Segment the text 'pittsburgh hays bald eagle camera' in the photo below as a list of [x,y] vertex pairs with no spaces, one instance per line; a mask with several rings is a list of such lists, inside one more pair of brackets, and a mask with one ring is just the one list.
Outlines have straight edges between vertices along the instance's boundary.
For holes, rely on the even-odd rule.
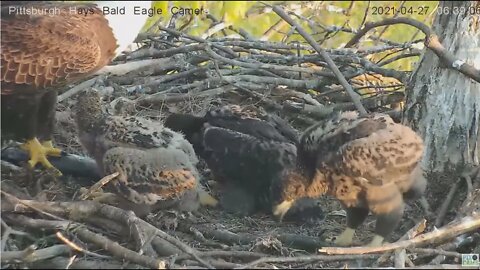
[[[135,6],[146,8],[151,7],[151,1],[132,1],[124,2],[106,1],[91,3],[43,1],[1,1],[1,8],[1,127],[2,137],[24,142],[22,146],[29,154],[29,166],[34,167],[38,162],[46,168],[53,168],[46,156],[60,156],[62,151],[52,145],[52,134],[55,123],[55,113],[58,89],[92,75],[106,65],[132,42],[146,22],[147,15],[133,15]],[[116,15],[104,13],[103,8],[120,6],[126,9],[126,14]],[[82,10],[87,12],[77,12]]]

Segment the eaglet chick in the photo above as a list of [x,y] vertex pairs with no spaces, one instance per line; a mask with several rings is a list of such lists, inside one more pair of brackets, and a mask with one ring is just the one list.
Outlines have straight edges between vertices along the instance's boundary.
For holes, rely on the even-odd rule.
[[195,166],[198,162],[192,146],[182,135],[169,129],[158,123],[144,118],[131,116],[113,116],[102,111],[101,98],[97,90],[91,89],[79,96],[75,109],[75,116],[80,142],[89,154],[96,160],[102,175],[108,175],[119,171],[119,176],[108,184],[117,196],[122,208],[134,211],[137,215],[142,216],[159,209],[172,209],[182,211],[196,211],[200,205],[216,206],[216,200],[203,190],[199,182],[200,176]]
[[407,126],[395,123],[388,115],[376,113],[361,118],[357,112],[342,112],[322,123],[316,124],[307,129],[301,137],[298,147],[298,157],[296,166],[286,171],[274,186],[276,197],[273,212],[280,220],[296,199],[303,197],[317,196],[327,193],[337,198],[346,210],[347,216],[347,229],[336,240],[337,245],[351,245],[355,231],[371,212],[376,216],[375,235],[369,246],[378,246],[395,228],[401,220],[404,209],[404,199],[417,199],[424,193],[427,184],[420,167],[420,162],[424,147],[422,138]]
[[[172,114],[165,120],[165,126],[177,131],[182,132],[193,145],[198,156],[205,160],[216,181],[222,184],[224,188],[224,195],[221,202],[223,206],[227,211],[242,215],[249,215],[259,211],[271,212],[272,207],[271,195],[270,193],[272,181],[280,176],[283,169],[294,165],[296,158],[296,144],[298,140],[298,134],[287,122],[275,115],[265,113],[254,107],[241,107],[237,105],[227,105],[208,111],[203,117],[184,114]],[[286,220],[291,217],[296,221],[300,221],[305,218],[305,213],[312,213],[312,209],[315,209],[316,216],[309,214],[306,218],[318,219],[323,217],[323,213],[316,200],[305,198],[294,205],[286,216]]]

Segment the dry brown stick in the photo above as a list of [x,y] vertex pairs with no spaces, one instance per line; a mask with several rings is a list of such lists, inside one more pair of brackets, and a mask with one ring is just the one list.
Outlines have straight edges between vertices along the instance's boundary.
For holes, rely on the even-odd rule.
[[93,193],[98,191],[101,188],[112,180],[116,178],[119,174],[120,173],[116,172],[115,173],[108,175],[99,180],[99,181],[90,187],[80,198],[81,200],[85,200],[89,198]]
[[[175,30],[164,27],[160,25],[157,27],[161,30],[177,36],[182,37],[182,36],[195,41],[202,43],[208,43],[208,41],[204,39],[186,34]],[[233,57],[237,57],[237,54],[230,49],[231,48],[226,47],[216,44],[210,44],[214,47],[228,54]]]
[[56,234],[57,238],[58,238],[73,250],[84,253],[93,257],[101,258],[106,259],[111,258],[110,256],[106,256],[94,253],[84,249],[73,242],[71,241],[60,232],[57,232]]
[[428,244],[437,243],[480,228],[480,214],[477,215],[466,217],[459,221],[454,222],[439,229],[416,237],[409,240],[399,241],[391,244],[387,244],[379,247],[361,247],[343,248],[329,247],[320,249],[319,252],[329,254],[362,254],[383,252],[402,248],[417,247]]
[[48,259],[56,257],[62,255],[69,254],[71,250],[67,245],[56,245],[41,249],[36,250],[36,246],[32,245],[21,251],[8,251],[2,252],[1,260],[2,264],[7,263],[30,263],[34,262]]
[[130,261],[134,263],[155,269],[165,269],[166,265],[166,261],[153,258],[138,254],[138,253],[123,247],[119,244],[105,237],[98,234],[94,233],[89,230],[85,228],[77,228],[75,231],[78,236],[84,241],[94,244],[111,253],[115,257],[124,260]]
[[461,179],[459,179],[450,190],[445,200],[440,207],[437,212],[437,217],[435,221],[435,226],[439,228],[442,224],[450,205],[459,186],[461,182]]
[[[394,264],[395,268],[405,268],[406,259],[407,259],[406,249],[397,249],[396,251],[395,249]],[[420,233],[421,233],[425,230],[426,226],[426,221],[424,218],[419,224],[412,229],[408,231],[403,240],[409,240],[413,238]]]
[[[146,256],[141,255],[135,252],[125,248],[121,246],[117,243],[105,237],[98,234],[94,233],[87,229],[79,227],[78,226],[75,230],[79,236],[88,242],[93,243],[111,253],[115,257],[122,259],[128,260],[141,265],[152,268],[159,269],[165,268],[165,261],[161,260],[157,260]],[[45,204],[55,204],[53,203],[48,203],[36,202],[37,205],[36,205],[35,209],[43,208],[41,211],[44,212],[44,208],[46,210]],[[55,226],[70,226],[70,224],[60,223]],[[24,217],[23,218],[24,222],[30,218]],[[29,202],[27,204],[28,205],[36,204],[35,203]],[[83,208],[78,211],[84,210]],[[31,221],[30,224],[34,224]],[[49,225],[55,225],[54,223]]]
[[331,73],[313,69],[300,67],[294,67],[282,65],[269,64],[260,62],[261,63],[249,63],[227,58],[217,54],[208,46],[205,46],[205,52],[213,58],[227,64],[241,67],[257,69],[276,70],[282,71],[299,72],[319,75],[320,76],[325,76],[332,77]]
[[[40,202],[29,200],[21,200],[14,198],[20,203],[28,206],[37,211],[48,214],[46,211],[52,211],[58,214],[70,215],[70,218],[80,218],[92,215],[96,213],[115,220],[120,220],[128,224],[135,222],[154,232],[159,236],[177,246],[185,252],[191,255],[211,269],[210,265],[203,260],[198,256],[198,252],[182,242],[162,231],[150,224],[130,213],[121,209],[108,205],[103,205],[99,203],[91,201],[63,202]],[[75,212],[75,216],[71,214]],[[13,197],[15,196],[9,195],[9,196]]]
[[316,42],[298,23],[293,20],[278,6],[273,6],[273,11],[277,13],[277,14],[291,25],[295,27],[299,34],[321,55],[335,75],[341,84],[347,91],[360,114],[361,115],[366,115],[367,112],[360,101],[360,98],[358,94],[354,92],[353,88],[352,88],[338,68],[327,53],[319,46]]
[[[10,201],[15,203],[15,204],[11,206],[14,208],[9,210],[19,213],[17,212],[22,212],[29,208],[37,212],[54,219],[59,220],[66,221],[66,220],[54,214],[49,213],[38,207],[37,206],[39,202],[32,200],[21,200],[10,194],[0,189],[0,193],[4,195]],[[57,214],[59,210],[62,213],[62,209],[55,208]],[[39,206],[42,206],[41,202]],[[4,209],[1,210],[4,211]]]
[[97,209],[102,215],[116,219],[120,218],[127,224],[136,223],[143,226],[145,228],[150,230],[160,237],[168,241],[176,246],[186,253],[189,254],[205,266],[209,268],[214,268],[210,265],[200,257],[198,251],[192,248],[181,241],[159,229],[147,222],[141,219],[136,216],[131,212],[127,212],[118,208],[108,205],[104,205]]
[[309,256],[287,257],[264,257],[256,260],[250,263],[236,269],[246,269],[253,268],[260,264],[265,263],[284,263],[288,262],[293,263],[293,262],[300,263],[320,261],[324,262],[339,261],[344,261],[362,259],[373,259],[379,256],[375,254],[364,254],[360,255],[347,255],[349,256],[341,255],[332,255],[334,256],[326,255],[313,255]]
[[441,44],[437,35],[425,24],[411,18],[405,18],[402,17],[398,18],[388,18],[378,22],[368,23],[359,31],[355,35],[344,47],[350,47],[358,42],[362,36],[363,36],[370,30],[380,26],[398,24],[405,24],[410,25],[419,29],[426,35],[425,46],[435,53],[440,60],[444,62],[448,68],[452,68],[459,71],[468,77],[480,83],[480,70],[469,64],[463,60],[456,59],[454,55],[450,52]]
[[5,228],[2,229],[1,242],[1,247],[0,252],[3,252],[5,249],[7,244],[7,240],[8,240],[10,235],[16,235],[29,236],[29,234],[25,232],[15,230],[11,228],[8,224],[4,222],[2,218],[0,218],[1,225]]

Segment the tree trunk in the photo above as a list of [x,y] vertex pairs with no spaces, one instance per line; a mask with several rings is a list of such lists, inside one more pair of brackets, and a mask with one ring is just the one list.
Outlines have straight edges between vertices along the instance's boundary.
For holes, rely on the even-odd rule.
[[[446,68],[434,53],[427,49],[417,67],[406,90],[407,96],[405,115],[409,125],[423,136],[426,148],[422,162],[429,180],[429,192],[434,201],[441,202],[444,198],[449,189],[466,169],[479,166],[480,152],[480,84],[453,69]],[[433,30],[438,36],[443,46],[459,59],[480,68],[480,12],[480,1],[466,1],[454,2],[440,1],[433,25]],[[453,11],[468,10],[475,8],[476,13],[459,14]],[[442,11],[449,11],[449,14],[440,14]]]

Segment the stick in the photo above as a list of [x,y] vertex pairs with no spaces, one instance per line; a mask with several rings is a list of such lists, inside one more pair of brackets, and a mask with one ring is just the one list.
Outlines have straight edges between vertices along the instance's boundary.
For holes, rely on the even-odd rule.
[[351,86],[347,81],[330,57],[315,41],[300,25],[293,20],[278,6],[273,6],[273,11],[277,13],[277,14],[291,25],[295,27],[299,34],[321,55],[335,75],[341,84],[345,89],[350,96],[357,109],[362,116],[368,114],[360,101],[360,98],[358,94],[354,92],[353,88]]
[[75,231],[79,237],[84,241],[90,242],[107,251],[117,258],[124,260],[130,261],[134,263],[155,269],[165,269],[166,265],[166,261],[153,258],[138,254],[138,253],[120,246],[119,244],[105,237],[98,234],[94,233],[87,229],[83,228],[79,228],[75,230]]
[[430,255],[440,255],[453,257],[457,258],[461,258],[462,257],[460,253],[456,252],[447,251],[439,249],[425,248],[409,248],[409,251],[412,252],[425,254]]
[[440,229],[424,234],[412,239],[384,245],[380,247],[363,247],[341,248],[332,247],[319,249],[319,252],[329,254],[362,254],[383,252],[402,248],[417,247],[428,244],[439,242],[453,238],[457,236],[480,228],[480,214],[470,217],[466,217],[459,221],[448,225]]
[[350,47],[359,41],[362,36],[372,29],[380,26],[396,24],[406,24],[415,27],[423,32],[426,36],[424,45],[437,55],[441,61],[445,63],[448,68],[457,70],[468,77],[480,83],[480,70],[469,64],[464,60],[456,59],[454,55],[450,52],[441,44],[437,35],[425,24],[419,21],[409,18],[400,17],[398,18],[389,18],[379,22],[367,23],[344,47]]
[[73,250],[84,253],[91,256],[104,259],[108,259],[112,257],[108,256],[106,256],[94,253],[86,250],[74,243],[64,236],[61,232],[57,232],[56,234],[57,238],[58,238],[63,242],[69,247]]
[[[406,253],[406,249],[402,249],[398,250],[398,248],[395,252],[394,262],[395,268],[405,268],[406,259],[407,259]],[[401,239],[404,240],[409,240],[413,238],[417,235],[425,230],[426,226],[426,221],[424,218],[419,224],[407,232],[405,239]]]
[[1,260],[2,264],[7,263],[31,263],[39,261],[56,257],[62,255],[69,254],[71,250],[67,245],[56,245],[42,249],[37,250],[35,246],[32,245],[21,251],[6,251],[2,252]]
[[450,205],[458,188],[460,184],[461,180],[458,180],[455,184],[450,190],[445,200],[442,204],[437,213],[437,217],[435,221],[435,226],[439,228],[442,224]]
[[264,257],[256,260],[248,264],[236,269],[245,269],[254,268],[256,265],[264,263],[284,263],[291,262],[302,263],[320,261],[324,262],[352,260],[363,259],[373,259],[380,255],[371,254],[366,255],[356,255],[342,256],[336,255],[332,256],[324,255],[300,256],[296,257]]
[[104,177],[96,183],[89,188],[80,198],[82,200],[87,200],[93,193],[98,191],[101,188],[112,180],[118,177],[119,173],[117,172],[113,173]]
[[[135,269],[139,269],[140,265],[130,264],[126,264],[111,260],[107,261],[101,261],[97,259],[90,260],[83,258],[80,260],[74,260],[70,266],[70,269],[120,269],[124,268]],[[47,260],[35,262],[35,267],[42,269],[67,269],[65,266],[69,263],[70,259],[63,257],[57,257]]]

